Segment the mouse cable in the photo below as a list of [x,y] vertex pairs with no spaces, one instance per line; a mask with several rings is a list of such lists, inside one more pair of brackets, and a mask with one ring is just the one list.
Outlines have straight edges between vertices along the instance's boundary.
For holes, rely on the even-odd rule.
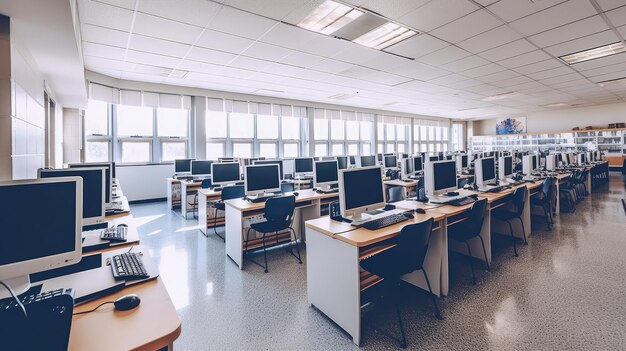
[[28,316],[25,308],[21,301],[18,298],[14,292],[8,285],[1,281],[0,280],[0,284],[4,286],[9,292],[10,294],[19,306],[20,306],[25,318],[28,318]]
[[91,310],[81,312],[73,313],[73,316],[83,314],[90,313],[95,311],[101,307],[102,306],[108,304],[114,303],[114,301],[108,301],[103,303],[102,303],[96,307]]

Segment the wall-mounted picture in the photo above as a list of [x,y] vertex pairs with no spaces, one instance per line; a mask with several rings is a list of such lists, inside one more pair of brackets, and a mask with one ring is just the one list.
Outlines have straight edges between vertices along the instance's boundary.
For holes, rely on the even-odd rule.
[[496,122],[496,134],[500,135],[507,134],[520,134],[526,132],[526,117],[516,117],[514,118],[504,118]]

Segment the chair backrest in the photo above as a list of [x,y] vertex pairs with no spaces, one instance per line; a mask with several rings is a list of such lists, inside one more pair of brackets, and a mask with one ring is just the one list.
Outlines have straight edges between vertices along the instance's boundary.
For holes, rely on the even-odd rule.
[[513,196],[513,202],[516,208],[516,212],[519,217],[522,213],[524,208],[524,204],[526,199],[527,187],[525,186],[521,186],[514,191]]
[[548,177],[544,179],[542,186],[542,192],[544,197],[548,197],[553,178]]
[[265,206],[265,212],[264,216],[267,220],[271,222],[286,223],[290,223],[293,219],[295,207],[295,196],[290,195],[288,196],[283,196],[267,199]]
[[286,192],[293,192],[295,188],[294,187],[294,183],[281,183],[281,192],[285,193]]
[[424,179],[425,178],[421,177],[417,179],[416,189],[423,188],[425,187],[424,180]]
[[235,185],[231,186],[227,186],[222,189],[221,193],[221,197],[222,201],[245,197],[244,196],[245,194],[245,190],[244,186],[238,185]]
[[388,188],[388,201],[386,201],[390,203],[393,202],[397,202],[402,200],[403,198],[403,187],[397,186],[396,187],[392,187]]
[[471,209],[470,209],[468,218],[465,225],[472,235],[476,236],[480,235],[482,228],[484,220],[484,216],[486,212],[487,201],[486,197],[473,203]]
[[201,183],[201,188],[203,189],[207,189],[211,187],[212,186],[212,182],[210,178],[206,178],[208,179],[203,179]]
[[404,226],[401,231],[395,239],[397,245],[397,249],[399,253],[398,264],[402,266],[402,270],[406,273],[413,271],[418,268],[422,267],[428,247],[431,231],[432,233],[433,219],[432,217],[424,221]]
[[626,175],[626,159],[623,160],[622,170],[622,174],[625,175]]

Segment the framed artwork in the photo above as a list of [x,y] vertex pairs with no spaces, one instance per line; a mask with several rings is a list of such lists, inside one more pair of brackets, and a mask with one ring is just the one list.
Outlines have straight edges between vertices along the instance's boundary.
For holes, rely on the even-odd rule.
[[526,133],[526,117],[517,117],[513,118],[504,118],[496,121],[496,135],[511,134],[517,134]]

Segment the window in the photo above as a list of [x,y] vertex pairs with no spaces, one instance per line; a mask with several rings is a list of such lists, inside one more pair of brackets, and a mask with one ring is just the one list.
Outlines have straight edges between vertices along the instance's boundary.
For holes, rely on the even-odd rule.
[[148,107],[117,105],[117,134],[120,136],[136,136],[153,137],[153,109]]
[[396,139],[395,126],[392,124],[386,124],[386,140],[389,141],[395,141]]
[[283,140],[300,140],[300,117],[292,117],[282,116],[281,119],[281,132]]
[[252,158],[252,144],[250,143],[233,143],[233,154],[232,156],[236,158]]
[[451,132],[451,136],[452,150],[455,151],[461,151],[465,149],[463,143],[463,129],[464,125],[461,123],[453,123],[452,126]]
[[[236,113],[230,113],[229,116],[230,121],[229,126],[230,138],[237,139],[254,139],[254,117],[252,114]],[[234,150],[232,155],[235,157],[252,157],[250,156],[234,156]]]
[[382,143],[378,143],[377,146],[377,153],[384,153],[384,144]]
[[109,145],[110,147],[110,141],[86,141],[85,158],[85,162],[106,162],[110,160],[109,153],[110,155]]
[[317,143],[319,144],[315,144],[315,157],[320,157],[327,156],[327,144],[323,143],[325,144]]
[[387,143],[387,148],[386,153],[394,153],[395,151],[395,143]]
[[182,141],[163,141],[161,144],[161,162],[171,162],[177,159],[186,158],[187,156],[187,146],[186,142]]
[[328,140],[329,135],[328,126],[328,120],[324,119],[316,119],[318,118],[314,119],[314,130],[315,140]]
[[406,138],[406,127],[408,127],[404,124],[397,124],[396,127],[397,133],[396,131],[397,138],[395,138],[399,141],[404,141]]
[[220,143],[208,142],[206,146],[206,159],[209,160],[216,160],[221,157],[224,157],[224,143]]
[[333,143],[332,148],[332,156],[340,156],[344,155],[344,145],[342,144],[337,143]]
[[384,124],[379,122],[378,124],[377,122],[377,134],[378,140],[384,140],[385,136],[384,131]]
[[151,158],[151,141],[127,141],[122,141],[122,163],[146,163],[150,162]]
[[350,143],[349,145],[348,143],[348,152],[347,154],[351,156],[357,156],[359,148],[358,149],[358,144],[354,143]]
[[188,118],[189,114],[187,109],[181,109],[159,108],[157,110],[157,135],[160,137],[182,137],[186,138],[188,135],[188,126],[189,122]]
[[428,130],[426,126],[420,126],[420,140],[423,141],[427,141],[428,139]]
[[371,139],[372,126],[372,122],[366,121],[361,121],[360,124],[360,137],[361,141],[368,141],[368,143]]
[[406,152],[405,151],[405,144],[403,143],[398,143],[397,146],[397,152],[402,153]]
[[206,134],[207,138],[227,138],[227,114],[224,112],[207,111],[206,118]]
[[271,159],[277,158],[277,155],[276,150],[277,146],[276,143],[260,143],[259,148],[259,156]]
[[336,120],[334,119],[330,121],[331,131],[331,139],[334,140],[344,140],[345,138],[345,122],[342,120]]
[[298,143],[285,143],[283,146],[283,158],[292,158],[299,157],[298,147]]
[[368,144],[362,144],[362,155],[371,155],[371,144],[367,143]]
[[93,135],[97,135],[104,136],[109,135],[109,129],[108,106],[105,102],[102,102],[94,100],[89,100],[87,109],[85,112],[85,135],[89,136]]
[[351,121],[346,121],[346,139],[349,140],[359,140],[359,122],[350,120]]
[[278,139],[279,133],[278,118],[277,116],[263,115],[257,115],[257,139]]

